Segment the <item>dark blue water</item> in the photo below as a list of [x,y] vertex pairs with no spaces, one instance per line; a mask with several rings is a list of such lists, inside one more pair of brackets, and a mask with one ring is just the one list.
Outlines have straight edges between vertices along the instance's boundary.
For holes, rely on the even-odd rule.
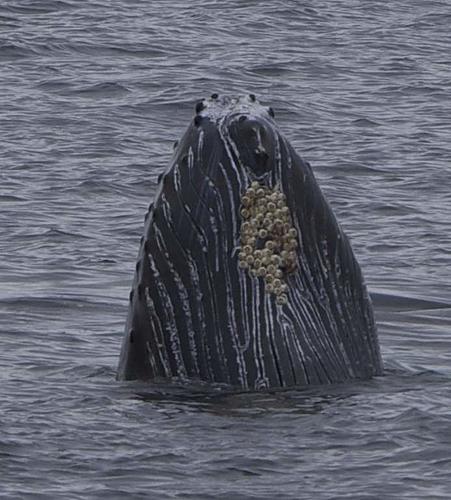
[[[235,1],[197,0],[192,2],[19,0],[0,3],[0,497],[21,498],[364,499],[451,499],[451,141],[451,5],[449,1]],[[116,382],[114,378],[125,321],[127,302],[145,210],[154,193],[158,175],[169,162],[172,142],[180,136],[192,115],[194,101],[213,92],[233,94],[252,91],[275,108],[277,120],[294,146],[311,164],[342,225],[351,238],[374,299],[386,376],[367,382],[270,394],[225,394],[209,389]]]

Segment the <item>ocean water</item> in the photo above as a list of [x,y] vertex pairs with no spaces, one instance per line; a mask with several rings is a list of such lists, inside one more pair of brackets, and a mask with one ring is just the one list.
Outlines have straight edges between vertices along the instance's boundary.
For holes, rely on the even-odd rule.
[[[189,2],[144,1],[4,0],[0,7],[0,497],[7,499],[100,498],[201,499],[451,499],[451,41],[451,4],[449,0],[331,1],[196,0]],[[277,121],[298,152],[311,163],[317,178],[353,244],[374,301],[385,370],[384,376],[370,381],[263,394],[243,394],[198,387],[116,382],[115,375],[144,213],[155,192],[158,176],[168,164],[174,140],[180,137],[193,114],[195,101],[214,92],[231,94],[252,92],[275,109]]]

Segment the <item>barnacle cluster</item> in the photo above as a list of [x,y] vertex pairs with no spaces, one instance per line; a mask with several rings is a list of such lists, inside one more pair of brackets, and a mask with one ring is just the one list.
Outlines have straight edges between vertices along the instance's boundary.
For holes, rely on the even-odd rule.
[[291,272],[296,268],[297,262],[296,249],[298,245],[297,232],[293,226],[284,194],[276,188],[272,189],[254,181],[241,198],[241,212],[242,220],[240,234],[239,267],[247,270],[255,277],[264,278],[266,292],[276,296],[276,302],[281,305],[287,303],[287,285],[284,279],[285,275]]

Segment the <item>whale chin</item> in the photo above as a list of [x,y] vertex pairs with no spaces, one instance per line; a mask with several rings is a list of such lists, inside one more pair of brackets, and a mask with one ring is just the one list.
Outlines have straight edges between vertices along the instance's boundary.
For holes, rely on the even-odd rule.
[[161,178],[155,199],[147,215],[130,300],[128,317],[118,371],[118,379],[196,379],[213,383],[223,383],[249,390],[342,382],[356,378],[366,379],[382,373],[382,365],[371,303],[359,267],[347,238],[339,226],[314,177],[310,165],[298,156],[276,125],[273,110],[259,104],[254,95],[223,99],[214,95],[196,104],[195,116],[176,148],[171,163]]

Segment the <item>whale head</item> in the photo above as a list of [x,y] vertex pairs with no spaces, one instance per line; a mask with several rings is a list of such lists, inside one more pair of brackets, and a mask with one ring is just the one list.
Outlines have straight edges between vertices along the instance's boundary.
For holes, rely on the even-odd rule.
[[381,373],[382,366],[371,304],[361,272],[348,240],[338,224],[315,179],[310,165],[295,152],[276,124],[273,110],[260,104],[254,96],[220,97],[214,94],[196,104],[195,115],[177,146],[170,164],[160,180],[155,199],[148,212],[138,258],[118,373],[118,379],[186,378],[228,384],[251,390],[266,388],[341,382],[352,378],[367,378]]

